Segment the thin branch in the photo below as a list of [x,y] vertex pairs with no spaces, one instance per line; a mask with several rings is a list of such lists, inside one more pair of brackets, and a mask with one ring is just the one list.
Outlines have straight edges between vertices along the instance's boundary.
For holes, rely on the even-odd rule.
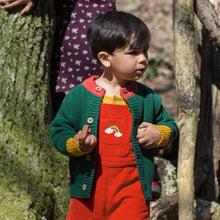
[[213,44],[219,48],[220,48],[220,20],[219,20],[216,12],[213,5],[207,0],[195,0],[195,11],[198,17],[203,25],[207,30],[213,42]]

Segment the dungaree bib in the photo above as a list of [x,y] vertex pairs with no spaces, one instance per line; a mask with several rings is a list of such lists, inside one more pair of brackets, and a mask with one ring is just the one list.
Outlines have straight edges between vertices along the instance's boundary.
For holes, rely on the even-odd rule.
[[89,199],[83,199],[71,198],[70,203],[70,208],[67,215],[67,220],[119,220],[123,219],[130,220],[148,220],[150,210],[149,205],[149,201],[145,201],[139,177],[134,154],[130,138],[132,122],[132,116],[127,105],[119,105],[102,103],[100,111],[98,146],[97,161],[92,193]]

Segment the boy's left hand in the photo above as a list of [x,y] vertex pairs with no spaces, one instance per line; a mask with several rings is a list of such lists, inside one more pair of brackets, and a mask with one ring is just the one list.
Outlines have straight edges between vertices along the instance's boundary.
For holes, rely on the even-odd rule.
[[150,149],[155,148],[161,139],[162,137],[162,135],[159,129],[155,127],[152,123],[144,122],[143,122],[139,125],[136,139],[137,137],[138,141],[141,145],[143,149]]

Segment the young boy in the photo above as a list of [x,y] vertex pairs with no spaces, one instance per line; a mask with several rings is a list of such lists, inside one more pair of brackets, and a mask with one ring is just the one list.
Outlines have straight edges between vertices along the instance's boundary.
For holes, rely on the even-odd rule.
[[167,146],[175,137],[177,132],[177,126],[173,119],[162,106],[160,97],[149,88],[142,84],[136,82],[146,70],[148,63],[148,52],[150,37],[150,33],[146,25],[138,18],[133,15],[123,12],[114,12],[101,13],[91,24],[87,35],[93,55],[102,64],[103,74],[99,77],[94,76],[86,80],[82,84],[71,90],[64,100],[50,128],[52,144],[63,154],[69,156],[70,182],[70,208],[67,214],[67,219],[88,220],[92,219],[101,220],[115,220],[119,219],[134,220],[140,220],[149,219],[149,201],[151,197],[151,184],[154,170],[153,157],[154,148]]

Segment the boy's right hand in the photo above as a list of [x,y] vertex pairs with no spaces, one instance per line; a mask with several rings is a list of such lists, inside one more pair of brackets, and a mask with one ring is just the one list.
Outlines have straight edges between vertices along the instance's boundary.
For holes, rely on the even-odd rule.
[[77,134],[77,144],[79,148],[82,152],[91,152],[95,147],[97,143],[97,140],[95,136],[94,135],[90,135],[90,130],[88,126],[86,125],[84,125],[83,130],[79,131]]
[[10,9],[16,7],[16,6],[25,5],[22,11],[21,12],[22,15],[29,12],[32,7],[34,4],[34,0],[0,0],[0,4],[4,4],[6,5],[2,6],[2,9]]

